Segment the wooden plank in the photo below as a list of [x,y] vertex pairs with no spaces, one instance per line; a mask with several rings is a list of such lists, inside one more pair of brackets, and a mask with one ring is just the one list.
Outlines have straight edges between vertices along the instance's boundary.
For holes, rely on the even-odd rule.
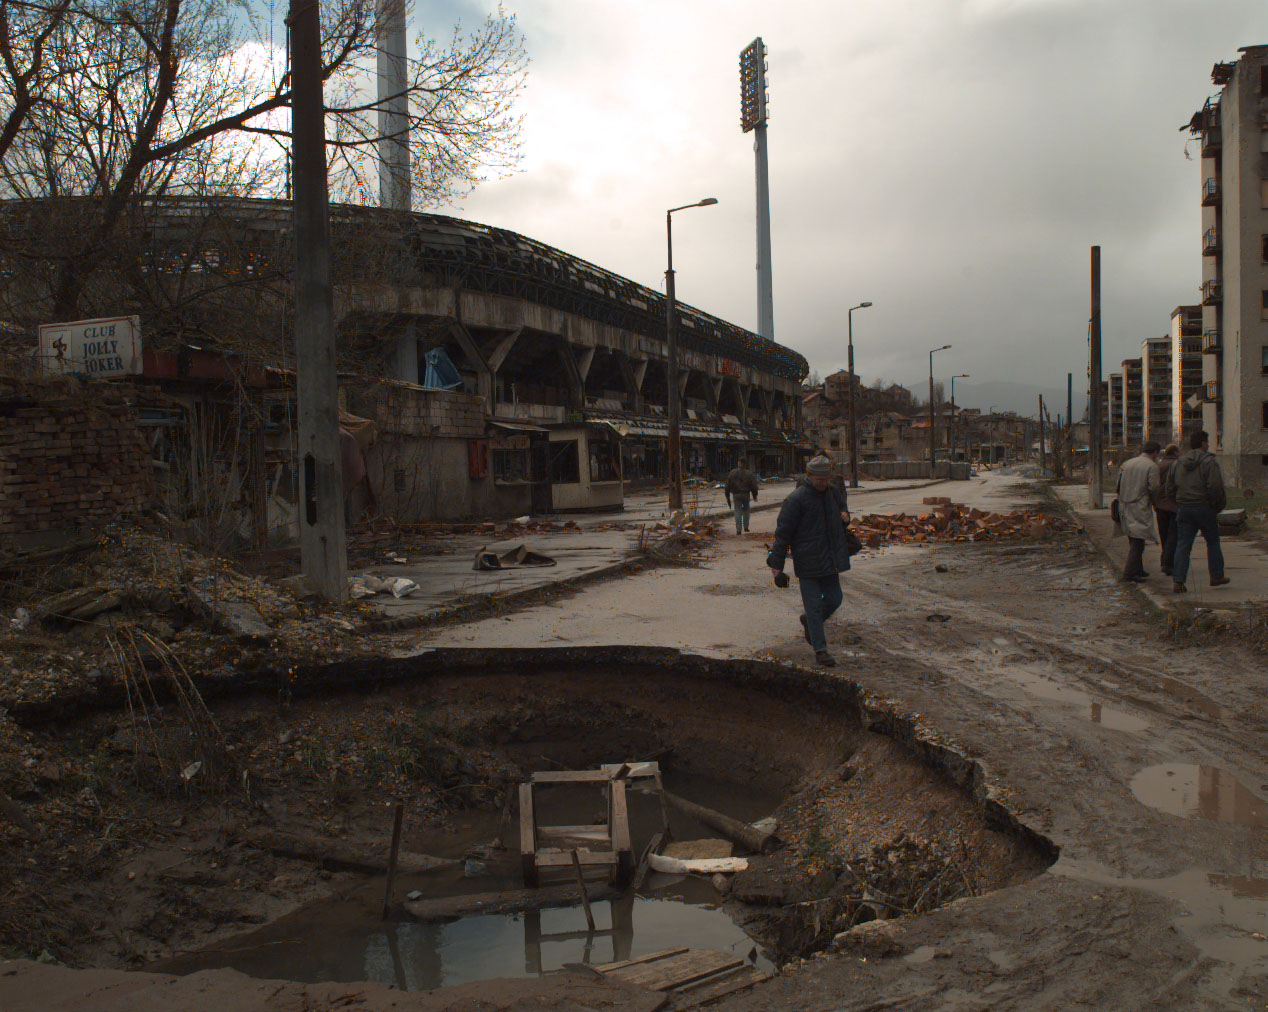
[[519,789],[521,845],[521,868],[523,880],[526,886],[535,887],[538,882],[536,854],[537,848],[537,838],[533,799],[533,789],[531,784],[520,784]]
[[730,994],[753,987],[771,978],[773,974],[748,966],[720,977],[701,981],[682,989],[671,992],[676,998],[673,1007],[679,1010],[697,1008]]
[[625,780],[614,780],[610,787],[610,816],[611,848],[618,856],[616,881],[622,885],[628,884],[634,873],[634,865],[629,825],[629,819]]
[[632,967],[612,972],[611,976],[624,982],[654,990],[663,991],[678,987],[744,964],[744,960],[727,954],[710,950],[699,950],[662,960],[640,967]]
[[[402,902],[401,907],[412,917],[421,921],[436,921],[487,913],[513,913],[551,907],[571,907],[577,904],[577,888],[575,883],[550,887],[463,895]],[[597,884],[590,887],[589,895],[592,902],[611,899],[619,894],[606,884]]]
[[678,947],[655,952],[631,959],[612,963],[594,965],[594,969],[601,973],[607,973],[627,967],[663,959],[691,951],[686,947]]
[[610,776],[615,776],[623,766],[627,768],[625,778],[632,779],[659,776],[660,772],[659,763],[655,761],[647,761],[645,762],[635,762],[620,764],[604,764],[599,768]]
[[607,783],[611,778],[610,774],[602,770],[587,770],[585,771],[550,771],[534,772],[531,777],[531,783],[536,784],[596,783]]
[[[572,863],[572,851],[552,848],[544,848],[538,850],[535,855],[536,867],[541,869],[563,867],[570,867]],[[616,853],[608,851],[578,851],[577,856],[580,863],[584,865],[612,865],[617,863],[619,857]]]
[[559,837],[608,843],[610,839],[607,825],[569,825],[537,826],[537,833],[539,838]]

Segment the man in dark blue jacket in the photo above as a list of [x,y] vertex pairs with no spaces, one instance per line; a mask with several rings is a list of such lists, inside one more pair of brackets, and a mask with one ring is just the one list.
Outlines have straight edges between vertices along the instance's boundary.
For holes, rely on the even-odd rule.
[[781,574],[790,549],[795,573],[799,581],[804,609],[801,622],[806,640],[815,651],[816,662],[829,667],[836,662],[827,649],[824,623],[843,602],[839,574],[851,568],[844,528],[849,516],[845,490],[832,484],[833,464],[826,456],[816,456],[806,465],[807,480],[792,492],[782,505],[777,522],[773,547],[767,559],[768,567]]

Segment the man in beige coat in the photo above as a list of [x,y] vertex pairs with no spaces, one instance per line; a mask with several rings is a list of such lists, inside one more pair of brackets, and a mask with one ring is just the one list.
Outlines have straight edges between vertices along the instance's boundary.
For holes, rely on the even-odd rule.
[[1150,575],[1143,570],[1143,554],[1146,541],[1157,543],[1158,539],[1155,530],[1154,504],[1158,500],[1160,491],[1160,478],[1157,460],[1161,448],[1157,442],[1149,441],[1143,444],[1140,454],[1124,463],[1120,469],[1117,485],[1117,495],[1120,517],[1118,530],[1129,539],[1129,551],[1122,579],[1127,582],[1141,582]]

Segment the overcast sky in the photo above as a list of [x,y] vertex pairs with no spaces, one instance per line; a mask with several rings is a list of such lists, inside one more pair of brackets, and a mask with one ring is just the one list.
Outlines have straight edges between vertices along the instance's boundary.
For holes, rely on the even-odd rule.
[[[679,298],[740,325],[756,330],[754,167],[751,136],[739,131],[738,53],[759,34],[769,50],[769,148],[776,341],[799,350],[822,375],[845,365],[846,309],[866,299],[876,305],[854,313],[857,368],[862,376],[918,383],[927,373],[930,347],[954,344],[936,358],[938,376],[969,373],[956,390],[993,379],[1063,387],[1067,370],[1085,384],[1089,246],[1103,246],[1105,372],[1167,329],[1174,306],[1196,301],[1201,270],[1197,147],[1178,129],[1215,89],[1208,75],[1214,61],[1236,59],[1239,46],[1268,43],[1268,5],[1261,0],[865,0],[773,3],[744,0],[522,0],[508,3],[525,35],[531,62],[521,172],[484,185],[449,213],[518,231],[663,291],[665,209],[713,195],[720,204],[674,215]],[[432,33],[457,20],[478,21],[488,5],[422,0],[418,13]]]

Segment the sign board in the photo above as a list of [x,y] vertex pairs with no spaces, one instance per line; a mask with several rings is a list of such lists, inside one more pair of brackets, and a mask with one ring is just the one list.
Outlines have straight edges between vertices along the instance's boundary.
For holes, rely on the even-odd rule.
[[45,372],[79,372],[99,379],[142,374],[142,343],[138,315],[41,325],[39,331],[39,354]]
[[739,377],[741,372],[740,364],[735,361],[722,358],[718,358],[718,364],[720,373],[724,376]]

